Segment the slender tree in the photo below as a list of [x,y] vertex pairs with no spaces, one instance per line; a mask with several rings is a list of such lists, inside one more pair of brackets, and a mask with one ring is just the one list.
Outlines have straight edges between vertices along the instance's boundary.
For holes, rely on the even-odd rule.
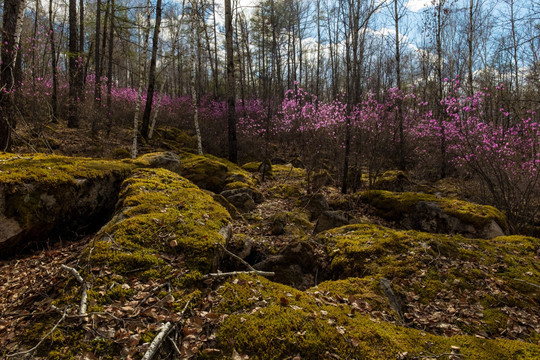
[[225,19],[226,41],[227,73],[227,91],[228,113],[228,133],[229,155],[229,161],[236,163],[237,161],[237,144],[235,100],[236,96],[235,85],[234,62],[233,49],[233,34],[232,17],[231,0],[225,0]]
[[9,150],[11,146],[11,134],[16,125],[14,106],[13,92],[16,87],[14,69],[18,51],[17,46],[21,31],[23,22],[23,13],[26,3],[24,0],[4,0],[3,14],[1,50],[0,81],[0,150],[5,151]]
[[156,14],[153,38],[152,51],[149,72],[149,81],[147,91],[147,95],[145,108],[142,119],[141,131],[141,135],[144,139],[148,139],[148,135],[150,120],[150,118],[153,102],[156,78],[156,66],[157,56],[159,44],[159,37],[161,20],[162,12],[162,0],[157,0],[156,9]]

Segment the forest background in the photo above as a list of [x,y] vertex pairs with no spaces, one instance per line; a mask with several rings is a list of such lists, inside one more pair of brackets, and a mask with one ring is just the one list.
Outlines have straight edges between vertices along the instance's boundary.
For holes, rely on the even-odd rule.
[[194,133],[198,150],[228,157],[234,162],[298,157],[311,175],[327,170],[344,193],[362,187],[362,175],[367,176],[368,187],[384,171],[400,169],[423,179],[456,178],[464,180],[472,200],[495,205],[506,213],[513,232],[535,233],[539,223],[540,108],[540,5],[539,1],[496,0],[442,0],[420,1],[386,0],[290,0],[249,2],[204,0],[156,1],[95,0],[43,1],[3,0],[2,5],[2,25],[0,92],[0,146],[1,150],[55,151],[54,139],[46,136],[48,130],[62,126],[90,135],[95,143],[104,143],[121,128],[133,134],[128,155],[135,156],[151,141],[155,126],[169,125]]

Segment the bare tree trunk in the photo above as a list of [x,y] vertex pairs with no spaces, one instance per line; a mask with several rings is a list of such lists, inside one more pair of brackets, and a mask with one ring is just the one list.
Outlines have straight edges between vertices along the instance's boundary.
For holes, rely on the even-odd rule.
[[[138,93],[134,117],[133,128],[133,136],[131,154],[132,158],[137,158],[137,147],[138,127],[140,111],[142,100],[142,93],[144,82],[144,72],[146,65],[147,50],[148,46],[150,27],[150,4],[148,0],[146,6],[147,15],[145,23],[140,31],[144,32],[142,36],[144,38],[142,47],[139,53],[139,76]],[[140,36],[139,38],[139,44],[140,42]]]
[[13,91],[15,84],[14,68],[17,55],[17,46],[22,27],[24,9],[26,4],[24,0],[4,0],[3,17],[2,40],[0,45],[2,62],[0,66],[1,73],[0,86],[0,151],[8,151],[11,146],[11,134],[16,125],[14,113]]
[[83,70],[83,68],[85,61],[85,49],[84,42],[85,44],[84,15],[85,17],[84,8],[84,0],[79,0],[79,33],[78,66],[78,83],[79,101],[83,102],[85,98],[85,86],[86,82],[85,73]]
[[49,0],[49,37],[51,52],[52,81],[52,86],[51,103],[53,123],[58,121],[58,83],[57,66],[56,49],[54,33],[55,33],[54,28],[53,2],[53,0]]
[[107,82],[107,106],[108,116],[107,135],[109,135],[112,127],[112,111],[111,107],[112,93],[112,72],[113,66],[114,32],[114,21],[115,17],[114,14],[115,0],[109,0],[108,3],[108,11],[110,14],[109,38],[108,59]]
[[161,103],[164,93],[164,88],[167,81],[166,80],[168,79],[164,79],[161,84],[159,92],[159,96],[158,101],[154,110],[154,111],[149,132],[148,139],[152,139],[153,134],[154,130],[157,120],[157,118]]
[[197,35],[197,28],[198,18],[197,14],[198,10],[198,0],[192,0],[191,26],[192,26],[190,39],[191,45],[190,67],[191,73],[191,79],[190,83],[192,95],[193,113],[194,111],[193,120],[196,133],[198,149],[198,154],[201,155],[203,154],[201,133],[200,130],[198,118],[198,94],[195,81],[196,81],[197,71],[197,56],[196,52],[195,39]]
[[233,34],[232,19],[231,0],[225,0],[225,19],[226,41],[227,73],[227,88],[228,110],[228,133],[229,155],[229,161],[236,163],[237,161],[237,145],[235,99],[236,95],[235,86],[234,63],[233,44]]
[[[406,165],[405,156],[405,150],[403,109],[401,95],[396,99],[396,115],[398,123],[398,166],[400,170],[405,170]],[[401,77],[401,58],[399,23],[401,17],[399,13],[398,4],[398,0],[394,0],[394,13],[395,31],[396,35],[395,41],[396,81],[398,90],[401,92],[402,88]]]
[[101,20],[101,0],[97,0],[96,5],[96,16],[95,39],[95,55],[94,59],[95,73],[94,100],[94,105],[97,111],[94,117],[92,124],[92,133],[95,134],[97,133],[98,119],[101,113],[99,110],[101,110],[101,74],[100,51],[100,42]]
[[68,121],[68,127],[73,128],[79,128],[78,107],[79,86],[77,85],[78,77],[78,71],[79,67],[77,63],[78,57],[77,28],[77,5],[76,0],[69,0],[69,52],[68,56],[69,60],[69,98]]
[[157,0],[156,9],[156,14],[154,31],[153,36],[153,42],[150,66],[149,73],[149,83],[148,85],[146,103],[144,113],[142,118],[141,135],[144,139],[148,139],[148,135],[151,111],[152,109],[156,76],[155,74],[156,70],[157,53],[159,45],[159,37],[161,20],[162,8],[162,0]]

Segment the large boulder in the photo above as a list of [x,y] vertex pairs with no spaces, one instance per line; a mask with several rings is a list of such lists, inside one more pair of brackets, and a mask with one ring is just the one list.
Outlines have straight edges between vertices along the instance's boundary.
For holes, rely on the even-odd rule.
[[12,154],[1,154],[0,159],[0,253],[4,256],[26,247],[35,242],[43,241],[60,234],[89,231],[90,224],[103,222],[111,214],[117,199],[120,184],[137,165],[130,162],[102,160],[86,158],[73,158],[53,155],[33,154],[22,157]]
[[406,192],[398,193],[380,190],[372,190],[361,193],[361,199],[375,208],[377,214],[388,220],[398,221],[405,228],[437,233],[459,234],[475,238],[491,238],[504,235],[504,232],[507,228],[507,221],[505,215],[497,209],[491,206],[477,204],[450,198],[439,197],[430,194]]
[[324,195],[319,193],[314,194],[310,194],[300,197],[300,206],[309,211],[311,215],[310,220],[314,220],[318,218],[323,212],[329,210],[329,206],[327,201]]
[[340,211],[324,211],[318,218],[313,231],[316,234],[330,229],[348,225],[350,222],[345,213]]
[[220,193],[225,190],[246,187],[254,189],[255,183],[250,173],[229,161],[225,159],[220,158],[210,155],[199,155],[188,153],[181,154],[182,168],[181,175],[194,183],[201,188],[217,193]]
[[[535,267],[539,257],[536,253],[540,247],[540,239],[516,236],[491,239],[471,239],[456,235],[435,234],[415,231],[399,231],[384,227],[368,224],[344,226],[319,234],[317,240],[326,246],[326,251],[331,258],[329,268],[333,278],[343,279],[359,277],[369,281],[371,292],[389,297],[381,292],[380,278],[385,278],[391,281],[396,295],[404,299],[404,317],[410,326],[425,329],[433,333],[448,335],[474,333],[480,336],[538,338],[540,323],[538,288],[540,284],[540,272]],[[392,305],[389,301],[381,311],[392,314]],[[514,327],[508,322],[511,317],[516,324],[527,325],[522,328]],[[393,319],[386,319],[399,322],[401,317],[394,313]],[[380,300],[370,305],[374,308],[380,306]]]

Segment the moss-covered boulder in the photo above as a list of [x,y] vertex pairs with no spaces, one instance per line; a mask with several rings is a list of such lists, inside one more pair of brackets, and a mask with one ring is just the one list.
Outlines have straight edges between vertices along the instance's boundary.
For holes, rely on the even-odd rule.
[[107,263],[117,274],[135,270],[140,271],[150,270],[160,262],[160,253],[183,254],[187,268],[204,273],[210,271],[215,264],[216,245],[225,241],[224,236],[218,232],[230,222],[230,214],[209,196],[188,180],[165,169],[138,169],[123,183],[116,214],[110,222],[100,230],[91,259],[97,265]]
[[362,174],[362,180],[370,189],[394,191],[403,191],[411,185],[409,178],[406,172],[399,170],[389,170],[379,174],[374,174],[370,176],[369,174]]
[[192,151],[197,149],[197,139],[195,135],[190,133],[186,131],[175,127],[167,126],[162,126],[156,129],[153,141],[158,143],[159,146],[167,150],[176,151]]
[[247,356],[251,359],[283,359],[296,357],[304,359],[343,359],[347,358],[368,359],[422,359],[447,357],[472,360],[511,359],[540,359],[540,346],[519,341],[502,340],[487,340],[469,336],[457,336],[449,337],[437,336],[421,331],[382,322],[364,315],[355,310],[359,304],[331,303],[309,293],[305,293],[284,285],[277,284],[262,278],[242,276],[224,284],[218,291],[221,300],[217,309],[219,313],[229,315],[220,327],[217,334],[219,345],[225,355],[231,355],[235,352]]
[[210,155],[198,155],[186,153],[181,154],[182,168],[181,174],[201,188],[212,191],[216,193],[220,193],[227,189],[231,189],[245,187],[255,188],[255,183],[250,173],[229,161]]
[[379,226],[363,224],[346,226],[328,231],[319,235],[317,239],[326,246],[330,261],[329,269],[335,278],[359,277],[373,280],[371,291],[383,296],[378,282],[382,277],[391,280],[396,291],[404,297],[406,318],[414,326],[442,334],[474,334],[485,337],[500,336],[523,338],[536,343],[540,338],[540,270],[537,265],[539,261],[540,239],[528,237],[501,237],[490,240],[464,238],[460,236],[439,235],[413,231],[398,231]]
[[0,254],[7,255],[14,250],[28,246],[29,241],[40,241],[66,230],[77,232],[82,231],[91,223],[103,223],[113,210],[121,183],[137,165],[129,162],[67,157],[54,155],[32,154],[21,156],[5,153],[0,155]]
[[497,209],[491,206],[472,203],[450,198],[439,197],[430,194],[407,192],[400,193],[381,190],[372,190],[361,193],[361,199],[375,208],[378,215],[390,220],[398,221],[407,228],[430,232],[455,234],[456,233],[475,238],[491,238],[504,235],[504,232],[507,228],[507,221],[505,215]]

